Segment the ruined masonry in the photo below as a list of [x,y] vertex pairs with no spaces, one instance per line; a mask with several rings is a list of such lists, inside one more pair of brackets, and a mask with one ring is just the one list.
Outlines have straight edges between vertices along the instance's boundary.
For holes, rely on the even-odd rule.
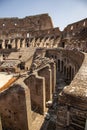
[[[1,18],[0,21],[0,130],[87,130],[87,18],[77,22],[69,25],[62,31],[60,31],[59,27],[54,28],[52,22],[51,17],[47,14],[40,14],[42,15],[29,16],[21,19],[17,18]],[[49,118],[45,117],[46,112],[49,114]]]

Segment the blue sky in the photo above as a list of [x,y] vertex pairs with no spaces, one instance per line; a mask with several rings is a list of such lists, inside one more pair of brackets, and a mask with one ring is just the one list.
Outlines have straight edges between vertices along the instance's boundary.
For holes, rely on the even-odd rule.
[[22,18],[26,16],[28,16],[40,14],[47,13],[51,16],[53,23],[54,27],[60,27],[60,28],[62,31],[64,27],[71,23],[78,21],[82,19],[87,18],[87,0],[0,0],[0,18],[7,17],[17,17]]

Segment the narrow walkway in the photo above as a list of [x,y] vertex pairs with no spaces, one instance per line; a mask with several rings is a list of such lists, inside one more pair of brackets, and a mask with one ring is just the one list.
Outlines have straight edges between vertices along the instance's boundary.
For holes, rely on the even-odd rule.
[[40,130],[42,125],[44,121],[44,116],[39,114],[37,114],[37,116],[35,120],[33,121],[32,126],[32,130]]

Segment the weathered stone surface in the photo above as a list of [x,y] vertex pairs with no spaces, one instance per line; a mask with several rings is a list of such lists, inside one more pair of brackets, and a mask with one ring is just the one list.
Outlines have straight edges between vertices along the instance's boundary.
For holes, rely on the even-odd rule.
[[[5,81],[5,87],[2,89],[0,89],[0,108],[1,120],[3,128],[7,130],[9,129],[14,130],[33,130],[35,129],[39,130],[41,125],[41,129],[45,130],[50,129],[64,130],[68,129],[69,130],[86,130],[87,124],[86,125],[87,119],[87,76],[87,54],[82,52],[87,52],[87,19],[84,19],[78,22],[69,25],[61,32],[58,27],[54,29],[52,23],[50,16],[47,14],[43,14],[41,15],[26,17],[22,19],[14,18],[8,18],[0,19],[0,71],[5,71],[8,75],[11,74],[17,79],[11,81]],[[38,118],[38,113],[44,115],[47,109],[50,114],[50,118],[48,122],[44,121],[42,127]],[[53,101],[50,109],[46,108],[46,103],[52,100]],[[41,124],[44,117],[41,115]],[[37,125],[37,120],[38,121],[38,128]],[[56,128],[54,127],[56,123]],[[57,119],[55,118],[57,115]]]

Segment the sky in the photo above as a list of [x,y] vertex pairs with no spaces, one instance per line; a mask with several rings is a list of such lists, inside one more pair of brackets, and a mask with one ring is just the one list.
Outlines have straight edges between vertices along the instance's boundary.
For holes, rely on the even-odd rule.
[[54,27],[59,27],[61,31],[62,30],[69,24],[72,24],[70,23],[76,22],[85,18],[87,18],[87,0],[0,0],[0,18],[7,17],[16,17],[23,18],[27,16],[30,16],[34,15],[48,13],[50,17],[51,16]]

